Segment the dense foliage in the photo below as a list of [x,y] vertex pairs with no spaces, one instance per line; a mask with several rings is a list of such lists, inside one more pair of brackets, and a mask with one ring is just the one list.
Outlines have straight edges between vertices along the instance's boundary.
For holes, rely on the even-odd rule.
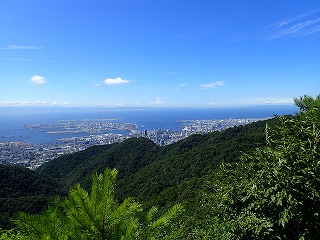
[[22,211],[30,213],[37,213],[43,210],[47,205],[50,198],[56,195],[63,195],[63,193],[60,189],[60,185],[54,180],[48,177],[25,168],[14,166],[8,166],[0,165],[0,228],[6,228],[13,227],[9,220],[16,212]]
[[140,223],[135,215],[142,210],[142,206],[130,198],[126,198],[122,203],[118,203],[114,197],[114,189],[117,171],[106,169],[104,174],[95,174],[93,177],[91,193],[89,193],[78,184],[70,191],[68,197],[60,203],[59,199],[52,203],[46,211],[40,215],[31,215],[21,212],[14,221],[18,228],[13,231],[4,231],[0,239],[14,239],[18,238],[27,239],[90,239],[94,240],[101,239],[112,239],[116,240],[121,239],[174,239],[179,236],[179,229],[173,229],[168,226],[182,211],[181,205],[177,204],[162,216],[155,217],[157,209],[154,207],[149,210],[144,221]]
[[[146,138],[132,138],[122,143],[89,148],[84,151],[58,158],[41,166],[35,173],[26,169],[27,172],[56,180],[48,185],[52,187],[57,186],[57,180],[63,186],[58,189],[68,190],[78,183],[90,192],[92,175],[97,172],[102,173],[106,167],[111,168],[117,168],[119,172],[116,191],[119,198],[123,199],[130,196],[135,198],[139,197],[141,203],[145,205],[145,209],[151,208],[154,204],[160,207],[160,213],[177,203],[191,199],[198,193],[203,181],[199,179],[206,174],[213,172],[222,161],[237,161],[241,153],[253,148],[264,144],[264,122],[259,122],[245,126],[229,129],[225,131],[202,135],[194,135],[175,144],[161,148]],[[24,211],[30,213],[37,213],[47,205],[49,197],[55,195],[57,191],[55,190],[49,195],[36,194],[22,198],[11,198],[9,194],[0,195],[6,197],[5,202],[2,206],[2,227],[7,228],[12,226],[9,222],[9,218],[19,211]],[[23,180],[28,178],[18,174],[10,175],[18,181],[10,183],[11,187],[15,186],[19,188],[25,184]],[[189,209],[186,214],[193,215],[192,211],[197,204],[195,199]],[[4,181],[9,183],[8,176],[3,176]],[[42,186],[37,186],[38,191],[44,191]],[[37,181],[31,181],[30,186]],[[197,184],[189,184],[190,181]],[[0,188],[4,190],[5,186]]]
[[[134,197],[139,197],[140,200],[145,201],[152,197],[157,195],[167,188],[176,186],[182,182],[214,172],[221,162],[226,161],[226,162],[237,161],[242,153],[265,144],[265,139],[264,135],[265,127],[265,122],[258,122],[253,124],[233,128],[220,132],[216,132],[204,135],[195,135],[171,145],[163,147],[160,147],[151,141],[145,138],[132,138],[125,141],[120,144],[115,144],[103,146],[97,146],[78,153],[67,156],[60,157],[41,166],[37,171],[58,180],[65,185],[65,189],[69,189],[75,184],[80,183],[85,189],[89,190],[91,183],[91,175],[96,172],[101,173],[106,167],[111,168],[116,168],[119,172],[117,186],[117,197],[124,198],[129,196]],[[269,124],[274,124],[273,120],[269,120]]]
[[[195,135],[169,146],[160,148],[147,139],[131,139],[119,144],[95,147],[82,152],[60,158],[42,166],[38,171],[58,180],[67,189],[72,187],[66,200],[54,202],[42,215],[32,215],[21,213],[16,222],[18,228],[4,232],[1,236],[3,240],[12,236],[18,238],[30,236],[30,226],[24,223],[36,222],[42,237],[50,236],[54,239],[68,238],[85,239],[275,239],[318,239],[320,228],[320,95],[315,98],[306,95],[294,100],[301,111],[294,116],[276,116],[275,119],[204,135]],[[116,170],[108,170],[108,168],[119,168],[119,180],[115,183]],[[64,235],[52,236],[56,231]],[[94,174],[93,181],[88,178]],[[181,204],[185,207],[182,214]]]
[[[301,112],[294,117],[288,116],[279,117],[280,123],[276,128],[272,129],[267,128],[267,146],[256,150],[251,153],[243,155],[238,163],[222,164],[213,181],[207,183],[211,189],[211,193],[204,195],[202,199],[202,214],[211,220],[206,222],[207,226],[199,226],[197,236],[202,239],[317,239],[320,235],[320,152],[319,148],[320,142],[320,97],[312,100],[307,96],[307,101],[302,103]],[[296,100],[303,101],[306,96]]]
[[68,190],[75,184],[79,183],[89,191],[91,185],[92,175],[97,172],[100,173],[104,172],[105,168],[116,168],[119,172],[118,178],[120,179],[126,176],[134,173],[158,158],[155,154],[160,147],[149,140],[144,138],[139,139],[135,138],[131,138],[121,143],[117,143],[109,145],[91,147],[83,151],[60,157],[41,166],[37,171],[38,172],[51,177],[60,181],[64,184],[66,190]]

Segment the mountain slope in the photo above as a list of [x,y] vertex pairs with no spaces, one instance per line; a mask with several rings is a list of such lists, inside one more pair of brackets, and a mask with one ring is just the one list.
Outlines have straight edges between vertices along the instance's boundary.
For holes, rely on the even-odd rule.
[[21,167],[0,165],[0,228],[7,228],[11,226],[9,220],[16,212],[21,211],[31,213],[35,213],[39,212],[45,208],[50,198],[56,195],[63,195],[64,193],[60,190],[61,188],[57,181],[31,170]]
[[167,188],[176,186],[188,180],[210,174],[215,171],[221,162],[228,162],[237,161],[242,153],[249,151],[265,144],[265,138],[264,131],[266,122],[260,122],[249,125],[231,128],[221,132],[216,132],[204,135],[194,135],[175,144],[163,148],[159,151],[168,152],[171,154],[163,154],[159,160],[155,161],[133,174],[118,180],[118,192],[120,197],[130,196],[137,197],[145,201],[159,194]]
[[[119,171],[117,187],[119,197],[124,198],[128,196],[139,197],[144,201],[158,194],[169,187],[175,186],[186,180],[212,173],[222,161],[234,161],[238,160],[240,154],[265,144],[265,137],[264,133],[266,121],[255,123],[249,125],[231,128],[221,132],[216,132],[203,135],[193,135],[172,145],[160,147],[149,140],[144,138],[131,138],[121,143],[103,146],[96,146],[81,152],[61,157],[42,165],[37,171],[59,180],[68,189],[78,182],[88,190],[91,183],[91,177],[94,172],[103,172],[106,167],[111,168],[117,168]],[[270,124],[273,120],[267,121]]]
[[117,168],[119,172],[117,184],[117,195],[120,200],[129,196],[137,198],[143,203],[166,207],[172,203],[182,201],[187,202],[199,194],[207,177],[214,173],[221,162],[237,161],[242,153],[265,144],[265,123],[272,124],[275,120],[270,120],[228,129],[224,131],[201,135],[193,135],[172,145],[160,147],[146,138],[132,138],[120,143],[109,145],[91,147],[83,151],[60,157],[43,165],[35,171],[15,167],[1,166],[0,171],[1,182],[0,189],[0,210],[2,223],[1,228],[10,226],[8,218],[18,211],[33,213],[41,211],[47,204],[49,198],[55,195],[62,195],[77,183],[90,190],[92,175],[97,172],[101,173],[107,168]]
[[158,152],[160,147],[149,140],[144,138],[139,139],[135,138],[131,138],[123,142],[110,145],[96,146],[89,148],[81,152],[61,157],[47,163],[38,168],[37,172],[47,175],[61,181],[66,187],[68,189],[77,183],[81,183],[84,187],[89,188],[91,184],[92,173],[103,172],[105,168],[117,168],[119,171],[118,179],[128,175],[130,175],[154,161],[156,157],[156,153]]

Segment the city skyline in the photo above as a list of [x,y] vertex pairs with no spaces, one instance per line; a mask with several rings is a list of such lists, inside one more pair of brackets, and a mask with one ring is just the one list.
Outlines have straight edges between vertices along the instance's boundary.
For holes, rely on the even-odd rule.
[[112,1],[65,1],[61,0],[53,1],[4,1],[0,0],[0,25],[1,29],[0,48],[0,106],[88,106],[129,107],[231,107],[271,104],[293,104],[293,98],[306,94],[314,96],[319,94],[320,60],[320,3],[315,0],[305,2],[261,1],[195,1],[187,0],[167,1],[130,1],[126,0]]

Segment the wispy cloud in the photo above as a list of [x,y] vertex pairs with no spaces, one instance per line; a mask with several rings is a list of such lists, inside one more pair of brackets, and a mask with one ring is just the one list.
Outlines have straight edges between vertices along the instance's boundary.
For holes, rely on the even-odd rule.
[[73,102],[63,102],[55,101],[51,102],[41,101],[0,101],[0,106],[74,106],[77,104]]
[[316,33],[320,31],[320,9],[317,9],[310,12],[303,14],[297,16],[289,19],[284,19],[269,26],[267,28],[263,37],[262,38],[266,40],[273,40],[285,37],[289,37],[291,38],[304,36],[309,35]]
[[271,105],[284,104],[293,104],[293,98],[254,98],[250,99],[236,100],[235,102],[242,104],[254,104],[252,105],[261,104]]
[[[129,106],[127,107],[134,106],[135,108],[135,104],[131,104],[123,102],[114,102],[102,103],[82,102],[74,102],[54,101],[49,102],[45,101],[0,101],[0,107],[14,107],[18,106],[33,107],[43,106],[48,107],[114,107]],[[139,104],[136,105],[139,106]]]
[[45,48],[42,46],[33,46],[17,45],[10,45],[6,47],[1,47],[0,49],[5,50],[41,50]]
[[30,62],[45,62],[50,63],[54,63],[57,61],[48,60],[44,60],[28,59],[12,58],[0,58],[0,60],[9,61],[15,61]]
[[217,102],[211,101],[206,104],[212,106],[218,105],[217,104]]
[[188,83],[182,83],[173,88],[174,90],[178,90],[187,86],[188,86]]
[[160,97],[157,97],[154,102],[151,103],[151,105],[153,105],[160,106],[165,104],[165,100],[164,102]]
[[46,83],[46,81],[44,77],[39,75],[35,75],[31,77],[30,80],[32,82],[36,84],[40,84],[39,85]]
[[25,107],[43,107],[41,106],[48,107],[150,107],[159,106],[157,107],[163,106],[168,104],[160,98],[158,96],[154,101],[150,102],[129,102],[131,103],[125,102],[75,102],[53,101],[18,101],[20,100],[14,101],[0,101],[0,107],[20,107],[18,106]]
[[225,83],[225,81],[215,81],[217,82],[208,83],[199,85],[200,88],[203,89],[211,89],[221,87],[226,86]]
[[117,85],[126,84],[130,82],[130,81],[123,79],[122,79],[119,77],[115,78],[114,79],[112,78],[105,79],[104,82],[107,85]]

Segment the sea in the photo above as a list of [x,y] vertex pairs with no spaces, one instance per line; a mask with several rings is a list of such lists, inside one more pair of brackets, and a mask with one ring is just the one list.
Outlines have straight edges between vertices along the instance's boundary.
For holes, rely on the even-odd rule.
[[277,115],[282,115],[289,114],[294,115],[299,109],[292,105],[267,105],[263,106],[257,106],[230,108],[93,108],[75,107],[71,108],[49,107],[0,107],[0,142],[25,142],[35,144],[39,144],[58,143],[60,138],[65,138],[85,136],[83,133],[73,134],[51,134],[44,132],[36,131],[27,129],[26,124],[30,124],[53,123],[64,120],[70,121],[73,120],[84,120],[117,119],[115,121],[125,123],[136,123],[138,127],[138,131],[147,130],[162,129],[181,130],[181,120],[196,120],[219,119],[226,119],[235,118],[239,119],[248,118],[268,118]]

